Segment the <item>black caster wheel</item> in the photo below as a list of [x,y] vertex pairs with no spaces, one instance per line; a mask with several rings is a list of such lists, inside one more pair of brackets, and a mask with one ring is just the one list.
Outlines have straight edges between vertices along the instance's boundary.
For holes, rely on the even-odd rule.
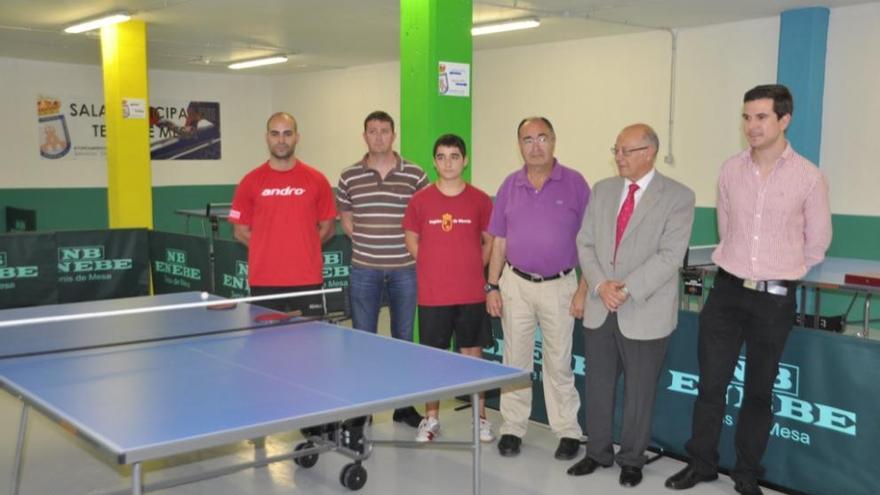
[[[295,457],[293,460],[295,464],[304,468],[311,468],[317,463],[318,459],[318,454],[305,455],[307,456]],[[309,441],[298,444],[295,448],[294,451],[299,451],[305,449],[313,448],[314,444],[310,441]]]
[[340,473],[340,483],[345,487],[353,491],[356,491],[362,488],[365,484],[367,480],[367,471],[360,463],[352,463],[345,466]]

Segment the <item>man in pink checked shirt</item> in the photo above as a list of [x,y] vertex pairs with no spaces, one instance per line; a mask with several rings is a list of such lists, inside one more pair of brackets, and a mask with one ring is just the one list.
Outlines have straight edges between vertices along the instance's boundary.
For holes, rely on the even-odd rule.
[[737,492],[746,495],[762,494],[757,482],[764,472],[760,462],[766,448],[772,419],[772,389],[781,355],[793,323],[796,281],[823,259],[832,237],[827,181],[816,166],[793,150],[784,133],[792,118],[793,100],[787,87],[775,85],[757,86],[744,94],[743,129],[750,148],[726,160],[719,177],[717,209],[720,242],[712,257],[718,268],[715,285],[699,318],[698,356],[700,377],[698,397],[694,405],[691,439],[684,445],[691,458],[689,465],[666,481],[666,487],[678,490],[688,489],[700,482],[717,479],[719,438],[725,411],[726,391],[742,347],[745,342],[745,391],[738,417],[735,436],[736,464],[730,474]]

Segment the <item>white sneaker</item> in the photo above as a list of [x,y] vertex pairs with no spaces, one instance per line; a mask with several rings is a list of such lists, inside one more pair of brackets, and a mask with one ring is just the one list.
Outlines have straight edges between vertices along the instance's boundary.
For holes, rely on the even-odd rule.
[[479,427],[479,433],[480,441],[488,443],[494,441],[495,437],[491,430],[492,424],[485,418],[480,418]]
[[434,417],[426,417],[419,423],[418,431],[415,440],[417,442],[430,442],[440,436],[440,427],[439,420]]

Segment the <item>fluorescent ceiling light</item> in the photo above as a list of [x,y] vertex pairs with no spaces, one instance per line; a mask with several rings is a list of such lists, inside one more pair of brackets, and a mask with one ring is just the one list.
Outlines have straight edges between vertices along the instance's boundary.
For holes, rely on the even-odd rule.
[[237,70],[262,66],[283,63],[288,60],[288,56],[272,56],[269,57],[234,63],[227,65],[229,69]]
[[73,34],[85,32],[122,22],[128,21],[131,17],[128,13],[120,12],[70,26],[64,29],[64,32]]
[[536,17],[521,18],[478,25],[473,27],[471,31],[472,36],[476,36],[518,30],[533,28],[540,26],[540,20]]

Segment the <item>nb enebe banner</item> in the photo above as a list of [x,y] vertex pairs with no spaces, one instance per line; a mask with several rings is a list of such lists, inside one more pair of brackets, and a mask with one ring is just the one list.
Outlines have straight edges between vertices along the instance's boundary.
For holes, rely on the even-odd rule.
[[147,231],[143,229],[119,229],[98,231],[78,231],[0,235],[0,308],[72,302],[143,295],[148,295],[148,266]]
[[[874,495],[880,492],[880,479],[867,464],[880,444],[880,396],[877,392],[880,381],[880,342],[796,327],[790,335],[776,378],[772,408],[774,415],[767,451],[762,462],[766,470],[764,480],[795,490],[812,494]],[[652,445],[685,456],[684,443],[690,438],[692,409],[699,382],[697,355],[698,313],[680,312],[678,326],[671,339],[665,367],[661,373],[654,413]],[[739,360],[729,387],[720,445],[721,467],[730,469],[735,461],[734,435],[738,411],[741,406],[747,360],[743,354]],[[543,401],[542,363],[542,345],[538,336],[535,349],[532,419],[547,424],[547,416]],[[589,363],[584,360],[583,328],[575,323],[572,365],[578,390],[584,403],[584,373],[589,371]],[[495,330],[496,346],[483,352],[486,357],[500,362],[504,344],[500,327]],[[619,407],[615,415],[615,437],[619,438],[621,411]],[[618,391],[618,406],[622,406],[622,379]],[[493,408],[498,402],[487,401]],[[579,418],[583,427],[583,414]]]
[[[244,297],[249,296],[247,254],[247,248],[238,242],[222,240],[214,240],[214,285],[216,294],[226,297]],[[346,290],[346,294],[330,294],[327,298],[328,312],[340,311],[347,306],[347,289],[349,285],[351,252],[351,241],[344,235],[337,235],[323,246],[323,275],[325,288],[342,288]]]
[[[795,327],[789,337],[774,386],[772,408],[774,415],[768,447],[762,463],[766,469],[765,480],[810,494],[839,494],[864,495],[880,493],[880,479],[866,464],[880,444],[880,396],[876,393],[880,382],[880,342],[871,341]],[[684,454],[683,445],[690,435],[692,406],[699,382],[696,347],[698,327],[697,314],[682,312],[669,349],[666,368],[660,377],[654,422],[654,441],[664,449]],[[726,410],[720,448],[721,466],[731,468],[734,462],[734,434],[738,412],[742,402],[745,371],[749,361],[742,355],[728,389]]]
[[150,263],[154,293],[159,294],[188,291],[211,291],[211,282],[209,242],[207,238],[188,235],[153,231],[149,231]]
[[214,240],[213,246],[214,252],[214,293],[227,298],[249,297],[247,250],[245,246],[237,241],[219,240]]
[[115,229],[108,230],[57,232],[56,236],[58,299],[60,303],[87,301],[100,299],[149,295],[148,277],[149,257],[147,238],[147,231],[143,229]]
[[54,255],[55,238],[53,233],[44,234],[13,234],[0,236],[0,309],[36,305],[57,303],[58,298],[57,284],[55,280],[56,269]]

